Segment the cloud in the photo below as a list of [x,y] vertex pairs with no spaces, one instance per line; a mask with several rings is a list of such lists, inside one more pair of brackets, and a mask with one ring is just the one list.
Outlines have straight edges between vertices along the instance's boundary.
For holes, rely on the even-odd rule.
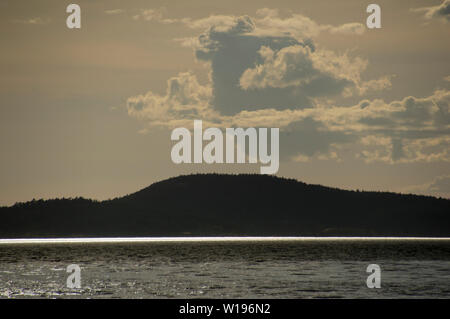
[[309,46],[293,45],[295,46],[284,47],[277,52],[268,47],[261,47],[259,53],[263,60],[263,63],[248,69],[243,73],[240,79],[240,85],[244,90],[253,89],[263,89],[269,87],[279,88],[294,87],[310,97],[327,95],[330,96],[340,93],[351,95],[353,89],[362,94],[370,90],[384,89],[390,86],[390,80],[386,77],[382,79],[365,82],[361,81],[360,75],[367,66],[367,61],[357,57],[352,59],[345,55],[336,55],[333,51],[311,49]]
[[[426,97],[410,96],[386,103],[383,99],[363,99],[355,105],[335,105],[332,98],[336,95],[365,95],[368,91],[390,88],[390,76],[363,81],[361,75],[367,67],[368,61],[362,58],[336,53],[316,46],[311,38],[298,38],[293,36],[294,29],[298,37],[302,32],[297,27],[285,26],[289,32],[281,32],[286,19],[280,19],[277,11],[267,9],[257,12],[258,18],[248,17],[212,16],[202,19],[183,21],[193,28],[206,28],[198,37],[181,40],[184,45],[193,47],[196,59],[207,62],[210,73],[208,83],[200,84],[195,75],[189,72],[181,73],[168,80],[166,94],[160,95],[150,91],[142,95],[131,97],[127,100],[128,114],[153,126],[173,128],[182,126],[191,127],[194,119],[202,119],[205,127],[280,127],[280,156],[295,161],[328,160],[339,161],[348,156],[367,162],[381,162],[390,164],[417,162],[450,162],[450,91],[441,89]],[[314,34],[313,30],[325,29],[304,18],[301,22],[306,26],[305,34]],[[264,27],[273,24],[273,30]]]
[[17,19],[12,21],[15,23],[25,24],[34,25],[41,25],[48,24],[52,21],[51,20],[47,18],[35,17],[34,18],[24,19]]
[[368,103],[364,109],[367,116],[360,120],[370,126],[375,127],[379,126],[388,129],[394,126],[398,128],[414,130],[416,129],[427,130],[445,129],[449,127],[450,119],[450,91],[446,90],[436,90],[431,96],[423,98],[418,98],[411,96],[403,98],[401,101],[394,101],[388,104],[384,103],[380,100],[376,100]]
[[263,59],[259,53],[261,47],[265,46],[277,51],[285,47],[293,45],[312,45],[310,41],[299,41],[291,37],[276,37],[256,36],[252,34],[255,27],[254,21],[249,16],[243,16],[235,19],[233,24],[226,27],[220,26],[220,28],[212,27],[198,37],[197,45],[194,49],[195,55],[198,60],[207,62],[210,68],[211,85],[213,89],[213,98],[212,105],[218,112],[228,115],[232,115],[244,110],[255,110],[267,108],[283,109],[309,106],[313,105],[308,96],[293,92],[292,88],[269,88],[257,91],[243,90],[240,86],[240,79],[245,70],[263,62]]
[[340,160],[351,152],[353,156],[368,163],[381,162],[389,164],[419,162],[450,162],[450,91],[438,90],[428,97],[423,98],[409,97],[388,103],[381,100],[364,100],[354,106],[318,106],[313,108],[280,110],[272,109],[261,109],[253,111],[244,110],[234,115],[224,115],[212,108],[213,95],[211,86],[199,84],[195,76],[190,73],[181,73],[177,76],[169,79],[166,94],[162,96],[151,92],[128,98],[127,105],[129,115],[144,121],[153,126],[174,128],[179,126],[191,127],[194,119],[202,119],[205,126],[224,127],[279,127],[281,131],[281,152],[283,157],[298,161],[317,159],[324,160]]
[[418,8],[410,9],[414,12],[420,12],[424,13],[424,17],[427,19],[431,19],[436,18],[446,22],[450,21],[450,0],[444,0],[440,5],[427,7]]
[[167,82],[167,89],[165,95],[159,95],[150,91],[143,95],[134,96],[127,99],[127,109],[130,116],[146,121],[150,126],[172,127],[181,126],[185,123],[192,124],[193,119],[206,118],[214,119],[214,113],[209,107],[209,103],[211,99],[212,91],[210,87],[199,84],[195,76],[189,72],[185,72],[171,78]]
[[110,15],[115,15],[123,13],[125,11],[122,9],[113,9],[109,10],[105,10],[105,14]]
[[349,23],[334,27],[332,26],[328,26],[324,29],[328,29],[330,33],[335,34],[353,34],[362,35],[365,31],[366,29],[364,25],[360,23]]
[[437,90],[431,96],[424,98],[418,98],[410,96],[398,101],[387,103],[381,100],[363,101],[359,106],[345,107],[336,111],[333,118],[322,113],[321,117],[331,130],[350,131],[361,137],[358,147],[357,156],[367,162],[379,161],[389,163],[423,162],[450,161],[450,91],[444,90]]
[[365,29],[364,25],[356,22],[348,23],[336,26],[325,24],[323,25],[316,22],[310,18],[300,14],[292,14],[289,16],[283,18],[276,9],[263,8],[258,10],[254,19],[256,27],[253,33],[254,35],[267,36],[289,36],[297,39],[310,38],[317,36],[322,32],[329,32],[333,34],[342,34],[347,35],[351,34],[360,35],[364,33]]
[[236,18],[234,16],[220,15],[212,15],[205,18],[196,19],[186,18],[179,21],[185,24],[192,29],[197,29],[206,30],[213,27],[215,31],[222,32],[229,32],[231,28],[235,27],[235,22]]
[[[316,159],[325,158],[339,160],[351,153],[356,157],[368,163],[377,162],[382,162],[390,164],[399,163],[424,162],[450,162],[450,91],[442,90],[437,90],[430,97],[418,98],[410,96],[398,101],[387,103],[382,100],[363,100],[358,105],[344,107],[328,106],[321,106],[301,110],[281,111],[271,115],[274,120],[271,124],[267,115],[264,124],[275,125],[280,124],[283,142],[287,144],[289,149],[296,151],[293,158],[315,157]],[[246,114],[246,118],[253,118],[252,114]],[[241,113],[235,117],[242,117]]]
[[376,135],[360,141],[364,147],[360,147],[360,151],[357,153],[357,157],[363,160],[367,163],[382,162],[390,164],[399,163],[407,163],[420,162],[424,163],[439,162],[450,162],[450,140],[449,136],[417,139],[402,139],[390,136],[380,135]]
[[[363,24],[356,22],[347,23],[335,26],[326,24],[323,25],[316,22],[310,18],[300,14],[292,14],[286,17],[281,17],[277,9],[263,8],[256,11],[255,17],[245,16],[247,21],[251,21],[253,26],[246,31],[249,35],[265,37],[291,37],[297,39],[309,38],[317,36],[322,32],[328,32],[333,34],[352,35],[360,35],[364,33],[366,28]],[[212,28],[217,32],[230,32],[230,29],[236,27],[236,20],[245,24],[244,20],[232,15],[211,15],[204,18],[194,19],[189,17],[181,18],[165,18],[166,12],[164,7],[159,9],[141,9],[140,13],[134,16],[133,19],[137,20],[156,21],[164,23],[181,23],[192,29],[201,30],[207,30]]]
[[450,198],[450,175],[443,175],[437,177],[431,181],[423,184],[404,187],[401,191],[408,193],[417,193],[427,195],[431,195],[438,196],[446,198]]
[[[166,19],[164,9],[145,9],[133,18],[139,20],[157,21],[164,23],[180,23],[194,30],[203,30],[199,36],[175,39],[183,46],[193,48],[197,59],[205,62],[209,65],[213,98],[210,105],[219,113],[230,116],[244,110],[254,111],[261,109],[291,109],[313,107],[317,98],[341,95],[346,96],[364,94],[370,91],[390,88],[390,78],[386,77],[365,82],[360,80],[360,73],[366,68],[367,62],[360,58],[349,58],[347,54],[337,55],[332,52],[317,48],[311,38],[322,32],[345,34],[361,34],[364,27],[358,23],[349,23],[336,26],[319,24],[305,16],[297,14],[281,17],[278,10],[264,8],[258,10],[255,17],[248,16],[214,15],[197,19],[188,18],[174,19]],[[292,65],[297,69],[296,78],[288,79],[289,74],[285,74],[269,61],[269,57],[262,54],[262,52],[273,52],[274,58],[292,57],[297,60],[312,64],[309,75],[303,72],[304,65]],[[257,72],[251,70],[258,65],[265,71],[272,69],[272,73],[264,72],[267,78],[257,76]],[[278,75],[280,81],[276,81],[271,75]],[[304,60],[300,56],[303,52]]]
[[157,9],[141,9],[139,13],[133,16],[133,20],[153,21],[156,22],[166,24],[176,23],[179,20],[175,19],[171,19],[167,18],[164,17],[166,10],[165,8],[161,8]]
[[[185,46],[193,46],[197,60],[208,62],[210,66],[213,92],[212,106],[222,114],[231,115],[243,110],[305,108],[314,106],[316,98],[341,94],[347,96],[366,93],[371,90],[390,88],[390,79],[386,77],[366,82],[361,80],[360,75],[366,68],[367,61],[357,57],[351,58],[346,54],[339,55],[317,47],[311,38],[298,38],[303,34],[313,35],[324,29],[308,18],[291,23],[291,18],[281,19],[275,10],[264,9],[262,13],[258,11],[259,19],[246,16],[235,17],[223,16],[214,16],[189,22],[194,26],[200,25],[208,29],[196,38],[178,39]],[[306,29],[300,29],[304,24]]]

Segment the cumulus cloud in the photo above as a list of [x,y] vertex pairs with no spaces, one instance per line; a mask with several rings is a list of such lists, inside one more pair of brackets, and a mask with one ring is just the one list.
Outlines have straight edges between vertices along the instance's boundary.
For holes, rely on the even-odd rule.
[[[199,36],[177,39],[184,47],[193,47],[197,59],[209,63],[211,70],[211,86],[213,90],[213,100],[211,104],[216,111],[226,115],[233,115],[243,110],[304,108],[314,106],[314,98],[341,94],[345,96],[364,94],[369,91],[386,89],[390,87],[390,78],[386,77],[365,82],[360,80],[360,74],[365,68],[368,62],[358,58],[350,58],[346,55],[337,55],[330,51],[316,49],[314,42],[311,38],[322,32],[330,32],[334,34],[361,34],[365,28],[362,24],[354,22],[336,26],[319,24],[307,17],[299,14],[293,14],[282,17],[277,10],[265,8],[258,10],[255,17],[248,16],[214,15],[197,19],[187,18],[167,19],[164,9],[145,9],[133,18],[139,20],[158,21],[164,23],[181,23],[192,29],[204,31]],[[293,57],[292,51],[297,51],[298,60],[312,63],[310,78],[308,74],[302,74],[302,65],[294,65],[297,70],[296,79],[286,83],[287,78],[275,66],[271,66],[268,57],[260,53],[273,51],[274,58]],[[256,72],[251,72],[256,64],[266,71],[270,68],[280,76],[280,81],[263,78],[261,82],[257,81]],[[304,60],[299,58],[303,52]],[[269,77],[271,73],[265,72]]]
[[255,27],[254,21],[249,16],[243,16],[235,19],[233,24],[225,29],[221,28],[211,27],[198,37],[198,45],[194,48],[196,59],[209,63],[213,92],[213,99],[212,104],[215,109],[223,114],[232,115],[244,110],[255,110],[269,108],[284,109],[311,106],[312,102],[308,96],[299,92],[295,92],[290,88],[269,88],[257,91],[243,90],[239,85],[241,76],[245,70],[257,64],[263,63],[263,59],[259,53],[261,47],[265,46],[277,51],[281,49],[292,45],[313,46],[310,40],[299,41],[291,37],[256,36],[251,33]]
[[349,145],[355,157],[369,163],[374,162],[397,163],[450,161],[450,91],[438,90],[432,95],[425,98],[407,97],[401,100],[387,103],[381,100],[363,101],[356,105],[346,107],[326,106],[291,110],[262,109],[253,111],[244,110],[234,115],[224,115],[214,110],[211,106],[213,99],[212,88],[206,85],[200,85],[194,75],[189,73],[182,73],[177,76],[169,79],[166,94],[162,96],[151,92],[129,98],[127,104],[129,115],[145,121],[151,125],[172,128],[180,126],[191,127],[194,119],[203,119],[205,126],[224,127],[279,127],[281,131],[281,149],[282,155],[295,161],[304,161],[313,159],[328,160],[340,160],[349,150]]
[[167,89],[165,95],[159,95],[150,91],[145,94],[127,98],[127,109],[129,115],[145,121],[153,126],[172,127],[181,126],[186,123],[191,124],[194,119],[205,118],[214,119],[216,114],[209,108],[212,92],[210,87],[199,84],[194,74],[186,72],[171,78],[167,81]]
[[[324,28],[307,19],[300,20],[306,30],[296,30],[301,27],[285,26],[286,21],[274,10],[264,9],[257,12],[258,18],[249,17],[211,16],[204,19],[188,20],[182,22],[194,28],[206,28],[199,36],[185,40],[184,45],[193,47],[196,59],[207,62],[210,72],[209,82],[200,84],[193,73],[181,73],[168,80],[166,94],[160,95],[150,91],[145,94],[131,97],[127,101],[128,114],[146,122],[151,126],[170,127],[191,127],[194,119],[203,119],[204,126],[225,127],[280,127],[280,155],[295,161],[326,160],[340,160],[346,155],[368,162],[396,163],[450,161],[450,90],[437,90],[427,97],[409,96],[399,100],[389,102],[379,99],[368,100],[364,99],[355,105],[336,106],[330,98],[336,95],[362,95],[369,91],[389,88],[391,84],[389,76],[364,81],[360,78],[368,63],[365,59],[337,53],[317,47],[309,37],[300,38],[301,34],[313,35],[315,31]],[[157,14],[157,19],[165,19]]]
[[263,60],[263,63],[248,69],[243,73],[240,79],[240,84],[243,89],[263,89],[269,87],[281,88],[290,87],[294,87],[298,90],[302,90],[309,96],[316,96],[331,95],[339,93],[352,94],[352,88],[361,94],[371,90],[384,89],[390,86],[390,80],[386,77],[382,79],[365,82],[361,80],[360,74],[363,72],[367,65],[367,61],[357,57],[352,59],[345,55],[338,55],[331,51],[323,50],[315,50],[308,46],[295,45],[294,46],[284,47],[276,53],[270,47],[261,47],[259,53]]
[[[349,73],[343,64],[349,61],[341,60],[334,56],[330,59],[322,58],[324,56],[313,51],[307,46],[296,45],[283,48],[275,53],[271,48],[263,46],[259,51],[260,56],[264,59],[263,63],[252,68],[247,69],[242,75],[240,79],[240,86],[245,89],[275,87],[279,88],[292,86],[299,87],[304,87],[316,81],[336,82],[337,86],[344,87],[348,83]],[[350,62],[348,65],[354,66]]]
[[[331,159],[341,159],[350,149],[355,157],[367,162],[403,163],[418,162],[450,162],[450,91],[442,90],[437,90],[430,96],[425,98],[407,97],[401,100],[387,103],[382,100],[364,100],[357,105],[345,107],[318,107],[301,110],[281,111],[274,118],[283,125],[282,130],[287,136],[283,141],[287,144],[289,149],[298,151],[293,157],[304,159],[315,155],[317,159],[324,156]],[[266,124],[277,124],[268,122],[266,117]]]
[[387,103],[381,100],[365,101],[356,106],[340,108],[331,108],[318,116],[332,130],[351,132],[355,135],[360,136],[358,147],[360,150],[356,152],[357,156],[367,162],[379,161],[388,163],[409,162],[421,162],[450,161],[450,91],[442,90],[436,90],[433,95],[425,98],[407,97],[401,100]]
[[450,21],[450,0],[444,0],[440,5],[427,7],[418,8],[410,9],[415,12],[419,12],[423,13],[425,18],[427,19],[431,19],[436,18],[446,22]]
[[[358,57],[351,58],[346,54],[339,55],[317,47],[311,38],[299,38],[302,33],[296,23],[292,22],[295,27],[287,28],[292,23],[278,17],[278,13],[265,8],[258,19],[247,16],[236,17],[214,16],[195,21],[208,29],[197,37],[181,40],[183,45],[193,47],[198,60],[209,62],[210,67],[214,100],[212,104],[217,111],[229,115],[235,114],[244,109],[251,110],[270,108],[281,109],[314,107],[314,99],[326,96],[363,94],[371,90],[385,89],[390,87],[390,78],[386,77],[365,82],[361,80],[361,74],[367,66],[367,61]],[[321,30],[314,22],[309,22],[306,34],[314,34],[313,29]]]

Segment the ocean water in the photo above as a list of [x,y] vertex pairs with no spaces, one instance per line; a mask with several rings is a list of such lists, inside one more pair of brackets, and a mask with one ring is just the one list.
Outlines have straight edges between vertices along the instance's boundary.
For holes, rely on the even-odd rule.
[[[151,239],[147,238],[133,239],[110,239],[32,240],[0,240],[0,298],[450,298],[450,239],[348,238],[171,238]],[[369,264],[378,264],[381,268],[381,288],[369,289],[366,284],[367,275],[366,269]],[[81,269],[81,289],[66,288],[66,280],[70,274],[65,271],[69,264],[78,264]]]

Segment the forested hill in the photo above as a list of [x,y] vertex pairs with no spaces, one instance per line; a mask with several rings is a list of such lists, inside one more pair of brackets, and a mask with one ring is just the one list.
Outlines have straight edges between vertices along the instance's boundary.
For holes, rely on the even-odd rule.
[[0,208],[0,238],[63,237],[155,236],[220,236],[224,235],[259,236],[425,236],[450,237],[450,200],[424,196],[394,194],[396,193],[348,191],[316,185],[310,185],[295,180],[263,175],[231,175],[203,174],[177,177],[158,182],[135,193],[119,198],[100,202],[81,198],[70,199],[36,200]]

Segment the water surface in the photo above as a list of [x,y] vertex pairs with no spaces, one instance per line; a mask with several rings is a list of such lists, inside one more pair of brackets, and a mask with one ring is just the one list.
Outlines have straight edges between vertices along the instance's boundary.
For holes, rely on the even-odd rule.
[[[0,240],[0,297],[7,298],[257,298],[450,298],[450,239],[386,238],[229,238],[217,237],[213,238],[127,238]],[[370,264],[379,264],[382,270],[381,289],[369,289],[366,285],[366,267]],[[66,289],[66,266],[77,263],[81,268],[81,289]]]

